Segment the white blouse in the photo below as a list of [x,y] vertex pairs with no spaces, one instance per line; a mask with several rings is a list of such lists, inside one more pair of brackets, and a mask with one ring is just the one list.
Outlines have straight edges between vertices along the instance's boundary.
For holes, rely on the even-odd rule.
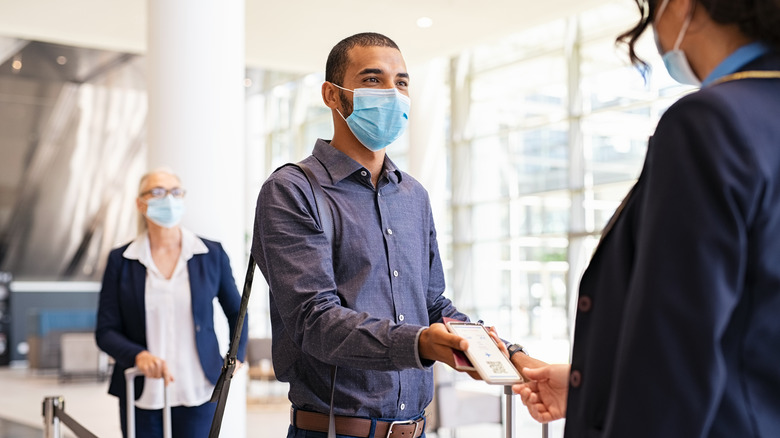
[[[199,406],[210,399],[214,387],[203,372],[196,346],[194,323],[192,313],[191,294],[187,262],[193,255],[207,253],[209,248],[193,233],[182,228],[182,244],[181,253],[171,278],[167,279],[161,274],[152,259],[149,238],[147,233],[140,235],[131,243],[123,254],[125,258],[137,260],[146,267],[145,308],[147,349],[151,354],[165,360],[174,380],[169,386],[169,406]],[[136,402],[136,406],[143,409],[163,409],[163,379],[147,379],[141,396]]]

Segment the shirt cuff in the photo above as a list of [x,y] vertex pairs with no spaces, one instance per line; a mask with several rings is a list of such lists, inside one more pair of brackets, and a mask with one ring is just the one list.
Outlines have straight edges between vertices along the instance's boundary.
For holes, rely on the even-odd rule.
[[419,352],[419,342],[421,334],[427,327],[421,327],[416,333],[414,345],[415,345],[415,356],[417,364],[417,368],[422,369],[426,369],[431,367],[434,365],[435,361],[428,360],[424,360],[420,357]]
[[424,363],[419,356],[419,341],[421,332],[427,327],[409,324],[401,324],[395,328],[395,332],[393,336],[393,344],[391,347],[392,354],[390,356],[393,366],[397,369],[407,369],[412,368],[421,369],[425,369]]

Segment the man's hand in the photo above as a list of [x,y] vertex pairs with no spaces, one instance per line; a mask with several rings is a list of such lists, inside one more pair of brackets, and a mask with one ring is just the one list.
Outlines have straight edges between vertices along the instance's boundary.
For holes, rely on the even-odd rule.
[[565,417],[568,389],[568,384],[570,369],[570,365],[558,364],[544,366],[540,368],[526,368],[522,370],[526,383],[513,385],[513,392],[520,394],[523,403],[533,418],[541,423],[545,423]]
[[[520,373],[523,378],[526,382],[533,380],[524,374],[524,369],[529,368],[539,368],[549,365],[545,362],[534,358],[522,352],[516,352],[511,358],[511,362]],[[498,342],[500,348],[508,354],[504,345],[503,342]]]
[[135,365],[146,377],[153,378],[163,378],[166,386],[171,382],[173,382],[174,378],[168,369],[167,364],[164,360],[151,354],[151,353],[145,350],[136,356]]
[[468,348],[468,342],[463,338],[448,331],[444,324],[440,323],[435,323],[423,330],[419,338],[419,354],[422,359],[444,362],[451,367],[455,367],[454,359],[452,350],[455,349],[463,351]]

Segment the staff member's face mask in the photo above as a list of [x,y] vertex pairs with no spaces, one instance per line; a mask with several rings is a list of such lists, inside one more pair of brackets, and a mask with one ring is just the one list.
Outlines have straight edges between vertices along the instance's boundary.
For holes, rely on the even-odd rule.
[[384,89],[366,88],[359,88],[352,90],[333,84],[340,89],[353,92],[353,111],[346,119],[341,112],[337,110],[357,139],[369,150],[376,151],[383,149],[403,134],[408,124],[408,115],[410,108],[410,98],[402,94],[395,88]]
[[665,53],[661,47],[655,23],[659,21],[670,0],[664,0],[661,4],[653,24],[653,28],[656,46],[660,55],[661,55],[666,68],[672,78],[682,84],[698,86],[702,84],[692,69],[685,54],[680,48],[681,43],[693,17],[689,14],[683,24],[679,33],[673,49]]

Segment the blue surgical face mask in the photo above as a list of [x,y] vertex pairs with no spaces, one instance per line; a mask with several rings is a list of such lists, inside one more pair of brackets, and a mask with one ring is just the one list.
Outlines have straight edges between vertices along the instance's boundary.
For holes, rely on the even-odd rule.
[[[664,54],[659,41],[658,34],[655,28],[655,22],[653,26],[655,41],[659,54],[661,54],[664,64],[671,77],[678,82],[682,84],[698,86],[701,85],[701,81],[696,75],[690,65],[684,52],[680,50],[680,46],[691,21],[691,15],[689,14],[682,26],[674,46],[672,50],[665,53]],[[658,21],[668,5],[669,0],[664,0],[659,9],[655,19],[656,23]]]
[[357,139],[369,150],[376,151],[383,149],[403,134],[407,127],[410,107],[410,98],[402,94],[395,88],[385,89],[361,88],[350,90],[334,84],[338,88],[348,91],[353,92],[353,109],[351,114],[346,118],[337,110]]
[[158,225],[165,228],[171,228],[177,225],[180,221],[184,212],[184,203],[182,198],[177,198],[171,195],[160,198],[152,198],[146,201],[147,205],[146,217],[153,222]]

